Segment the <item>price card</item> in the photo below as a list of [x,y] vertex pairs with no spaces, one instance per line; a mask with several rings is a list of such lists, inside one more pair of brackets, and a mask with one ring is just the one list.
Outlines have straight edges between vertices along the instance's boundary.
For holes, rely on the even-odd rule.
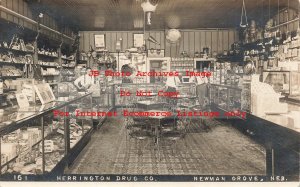
[[[45,153],[49,153],[53,152],[54,148],[54,144],[52,140],[45,140],[44,143],[44,151]],[[42,148],[40,148],[40,152],[42,152]]]
[[16,96],[18,104],[20,108],[24,108],[25,106],[25,108],[29,107],[29,101],[25,94],[21,93],[17,93]]

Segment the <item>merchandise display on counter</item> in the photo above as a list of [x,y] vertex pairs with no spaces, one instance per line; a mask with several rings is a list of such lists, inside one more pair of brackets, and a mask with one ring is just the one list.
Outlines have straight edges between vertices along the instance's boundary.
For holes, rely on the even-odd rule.
[[105,66],[107,68],[111,68],[115,69],[116,67],[116,65],[117,61],[115,56],[107,51],[103,51],[105,52],[98,52],[95,58],[94,59],[96,63],[100,66]]
[[58,83],[58,95],[57,100],[59,101],[63,101],[67,100],[71,98],[75,98],[77,95],[78,94],[77,89],[73,83],[71,82],[60,82],[62,83]]
[[220,63],[216,62],[214,66],[214,70],[212,72],[212,76],[209,77],[209,79],[210,83],[217,84],[219,84],[238,85],[242,76],[244,72],[243,66],[239,66],[238,64],[229,63],[223,62],[225,63]]
[[43,105],[47,103],[55,101],[55,97],[51,88],[49,84],[37,84],[33,86],[35,87],[34,88],[37,95],[39,99]]

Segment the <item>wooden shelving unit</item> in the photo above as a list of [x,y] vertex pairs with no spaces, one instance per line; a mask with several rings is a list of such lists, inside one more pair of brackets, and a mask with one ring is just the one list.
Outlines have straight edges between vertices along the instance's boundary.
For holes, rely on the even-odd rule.
[[171,71],[185,72],[186,71],[193,71],[194,67],[194,59],[192,58],[171,58]]

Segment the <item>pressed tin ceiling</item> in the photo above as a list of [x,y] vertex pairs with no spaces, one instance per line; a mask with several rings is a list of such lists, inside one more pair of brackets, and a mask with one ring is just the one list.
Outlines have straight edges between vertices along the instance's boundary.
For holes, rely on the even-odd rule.
[[[218,28],[237,27],[239,24],[242,4],[242,0],[150,0],[153,4],[158,3],[156,11],[153,15],[151,28],[145,28],[148,29],[159,30],[169,28],[191,29],[200,28]],[[125,30],[141,30],[143,26],[143,20],[144,16],[143,11],[140,5],[143,0],[40,0],[41,5],[60,14],[64,15],[69,19],[73,20],[80,30],[110,30],[114,31]],[[279,9],[285,7],[298,8],[298,0],[245,0],[248,18],[256,20],[258,22],[265,23],[267,19],[277,13],[279,3]]]

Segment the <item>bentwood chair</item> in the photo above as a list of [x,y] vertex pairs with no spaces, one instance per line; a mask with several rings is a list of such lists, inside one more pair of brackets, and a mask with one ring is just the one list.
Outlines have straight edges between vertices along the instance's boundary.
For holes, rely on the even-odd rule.
[[189,116],[181,117],[179,117],[175,114],[177,114],[176,110],[182,110],[176,105],[171,105],[171,110],[174,114],[173,122],[171,128],[170,127],[162,127],[161,137],[163,142],[166,143],[168,142],[171,143],[171,146],[173,154],[174,154],[175,150],[177,150],[177,145],[178,141],[184,139],[186,135],[187,131],[186,129],[190,122]]
[[[189,110],[194,111],[205,111],[209,112],[210,111],[209,100],[207,97],[202,97],[204,98],[199,99],[197,103],[195,105],[191,105],[189,108]],[[193,121],[197,121],[202,127],[205,131],[209,131],[211,126],[207,125],[207,118],[206,120],[203,116],[203,118],[199,118],[196,120]]]
[[[126,116],[126,134],[126,146],[128,142],[129,144],[130,139],[135,139],[136,141],[136,146],[140,148],[141,148],[141,145],[138,145],[142,142],[152,137],[153,137],[151,130],[149,129],[148,122],[144,117],[138,116],[133,116],[135,117],[130,116]],[[130,104],[130,108],[129,112],[133,112],[138,110],[135,104]],[[141,154],[141,150],[139,148],[138,154]]]
[[175,106],[167,103],[163,105],[162,110],[165,111],[170,111],[173,115],[172,117],[166,120],[161,123],[161,132],[167,132],[172,131],[176,129],[176,121],[177,119]]
[[135,128],[135,129],[130,131],[129,134],[130,139],[134,139],[135,141],[136,148],[138,156],[143,154],[142,150],[143,150],[148,146],[151,141],[150,141],[154,136],[152,132],[146,129],[141,128],[139,129]]

